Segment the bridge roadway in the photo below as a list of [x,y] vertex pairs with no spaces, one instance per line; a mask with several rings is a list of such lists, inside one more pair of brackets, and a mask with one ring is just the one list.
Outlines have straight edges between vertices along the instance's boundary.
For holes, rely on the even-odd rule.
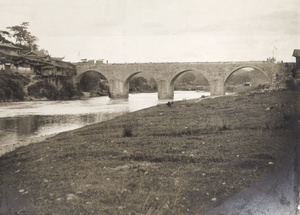
[[274,63],[269,61],[253,61],[231,62],[214,62],[178,63],[180,62],[172,63],[141,63],[119,64],[105,64],[100,61],[90,61],[86,62],[81,62],[76,64],[76,68],[77,74],[75,78],[75,82],[79,82],[86,72],[93,71],[98,72],[105,76],[109,83],[110,97],[113,98],[127,98],[129,93],[129,82],[132,77],[139,73],[148,73],[156,80],[158,91],[158,99],[172,99],[174,96],[174,83],[177,78],[184,73],[190,71],[195,71],[203,74],[210,84],[210,91],[212,96],[225,94],[225,86],[226,82],[231,75],[238,70],[247,67],[259,70],[269,78],[271,85],[273,85],[277,73],[278,75],[281,69],[281,64]]

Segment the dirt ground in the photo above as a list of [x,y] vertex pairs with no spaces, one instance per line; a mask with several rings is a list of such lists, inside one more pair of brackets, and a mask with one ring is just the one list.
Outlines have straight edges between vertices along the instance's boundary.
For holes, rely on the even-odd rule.
[[0,213],[7,214],[87,214],[136,214],[153,215],[182,214],[202,214],[218,206],[235,194],[262,178],[281,168],[296,137],[296,123],[298,119],[299,94],[288,90],[264,93],[251,93],[240,95],[175,102],[169,106],[165,104],[124,115],[109,121],[62,133],[45,141],[22,147],[1,157],[0,164],[2,190]]

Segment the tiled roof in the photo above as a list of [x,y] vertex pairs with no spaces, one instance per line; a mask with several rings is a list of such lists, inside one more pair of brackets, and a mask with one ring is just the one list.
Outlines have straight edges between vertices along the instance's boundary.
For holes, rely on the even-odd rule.
[[6,56],[15,57],[23,57],[17,53],[13,51],[10,51],[0,50],[0,53]]
[[0,41],[0,47],[5,47],[15,49],[20,49],[20,50],[23,48],[20,48],[8,43],[1,43]]
[[31,56],[44,57],[49,56],[43,53],[45,52],[34,50],[32,50],[28,53],[26,53],[27,56]]
[[[1,50],[1,44],[4,45],[2,44],[4,43],[0,43],[0,59],[1,63],[9,62],[18,64],[21,63],[25,63],[34,66],[41,66],[42,70],[46,70],[52,68],[60,68],[66,70],[74,70],[75,72],[75,65],[71,63],[63,61],[61,60],[64,58],[51,58],[50,55],[45,55],[42,51],[30,50],[32,51],[25,53],[27,54],[20,54],[15,51],[17,50]],[[7,47],[13,47],[12,45],[4,44],[6,48]],[[18,49],[20,48],[15,47]]]
[[52,69],[56,67],[52,65],[45,65],[47,66],[42,66],[42,69]]
[[4,57],[0,57],[0,62],[3,63],[14,63],[14,61],[6,58]]

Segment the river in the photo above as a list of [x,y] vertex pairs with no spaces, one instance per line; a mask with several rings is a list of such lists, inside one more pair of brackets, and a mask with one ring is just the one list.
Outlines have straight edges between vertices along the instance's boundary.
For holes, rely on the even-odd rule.
[[[130,94],[128,99],[111,99],[108,97],[98,97],[81,100],[61,101],[40,101],[18,102],[0,103],[0,156],[4,153],[12,150],[19,146],[40,141],[48,137],[56,134],[62,132],[79,128],[91,124],[111,119],[115,117],[126,113],[135,111],[160,104],[165,103],[171,100],[159,100],[157,94],[158,93],[140,93],[138,94]],[[184,91],[175,91],[173,101],[187,99],[200,98],[202,95],[209,96],[210,92]]]

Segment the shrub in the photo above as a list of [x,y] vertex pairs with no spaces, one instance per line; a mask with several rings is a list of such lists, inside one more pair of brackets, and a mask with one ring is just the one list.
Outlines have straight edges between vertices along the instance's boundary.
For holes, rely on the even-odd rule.
[[132,137],[133,133],[132,135],[132,127],[129,125],[125,125],[123,129],[123,137]]
[[45,80],[43,80],[35,83],[28,87],[28,95],[31,96],[39,98],[45,97],[48,99],[52,100],[56,100],[60,98],[58,90],[57,91],[56,87],[49,83]]
[[26,77],[19,75],[13,75],[1,74],[0,77],[1,92],[0,93],[0,101],[23,101],[24,99],[25,93],[23,89],[24,86],[29,83],[29,79]]

